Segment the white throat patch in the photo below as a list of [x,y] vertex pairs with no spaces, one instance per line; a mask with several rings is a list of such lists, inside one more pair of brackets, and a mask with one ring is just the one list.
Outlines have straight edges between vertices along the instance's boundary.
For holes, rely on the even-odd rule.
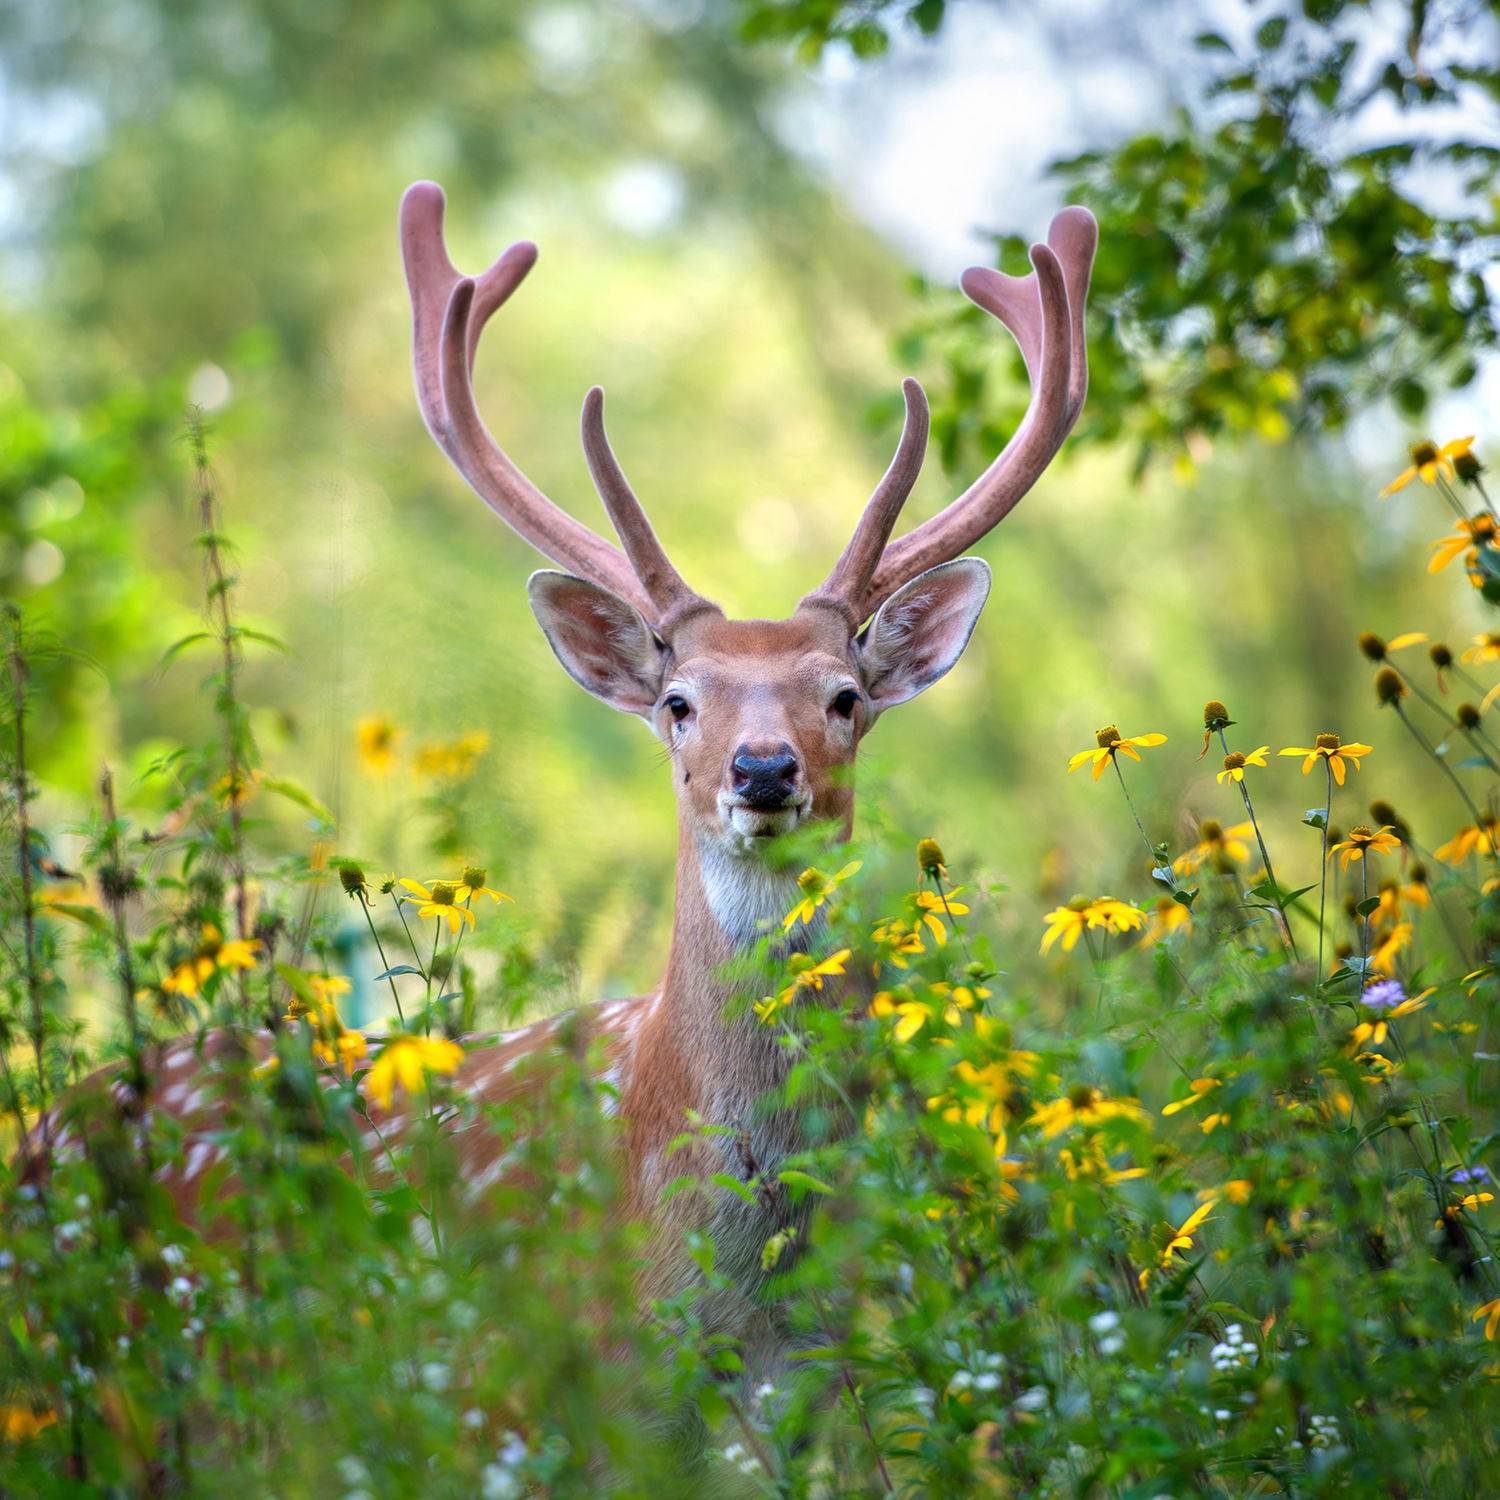
[[704,892],[713,915],[726,935],[738,946],[748,946],[768,930],[776,930],[799,896],[796,875],[789,869],[771,870],[755,853],[733,854],[716,842],[705,838],[698,845]]

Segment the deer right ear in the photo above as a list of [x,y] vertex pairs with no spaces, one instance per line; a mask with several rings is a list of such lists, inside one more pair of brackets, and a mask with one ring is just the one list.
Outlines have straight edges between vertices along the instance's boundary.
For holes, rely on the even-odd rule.
[[551,569],[533,572],[527,584],[530,605],[552,649],[569,675],[590,693],[616,709],[650,718],[654,711],[666,664],[666,652],[645,619],[632,605],[602,587],[572,575]]

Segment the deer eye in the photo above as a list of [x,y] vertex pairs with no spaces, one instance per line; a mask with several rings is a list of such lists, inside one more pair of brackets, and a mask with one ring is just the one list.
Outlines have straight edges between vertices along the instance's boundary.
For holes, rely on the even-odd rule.
[[691,713],[691,706],[686,699],[679,695],[674,694],[664,699],[664,704],[676,722],[681,722]]
[[856,705],[859,701],[859,694],[852,689],[846,688],[838,693],[830,706],[830,711],[846,719],[852,717]]

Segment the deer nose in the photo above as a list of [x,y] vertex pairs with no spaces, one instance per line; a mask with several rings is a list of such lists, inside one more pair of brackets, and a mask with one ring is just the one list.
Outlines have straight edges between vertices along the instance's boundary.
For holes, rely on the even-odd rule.
[[733,791],[754,807],[782,807],[796,791],[798,776],[798,762],[790,746],[785,744],[775,747],[769,754],[757,755],[748,744],[742,744],[736,752],[731,765],[731,782]]

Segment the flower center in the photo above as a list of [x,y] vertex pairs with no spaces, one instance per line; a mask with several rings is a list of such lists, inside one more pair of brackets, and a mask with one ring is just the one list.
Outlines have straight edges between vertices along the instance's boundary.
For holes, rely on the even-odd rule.
[[1340,737],[1336,734],[1325,733],[1316,735],[1315,748],[1320,751],[1335,751],[1339,749],[1341,744]]
[[1226,771],[1238,769],[1242,769],[1246,764],[1246,758],[1244,754],[1239,752],[1232,752],[1224,757],[1223,766]]
[[1351,831],[1349,838],[1351,843],[1362,844],[1370,843],[1374,836],[1372,829],[1364,825],[1356,825]]
[[1088,1109],[1096,1103],[1098,1098],[1097,1092],[1091,1086],[1078,1086],[1071,1090],[1068,1096],[1070,1105],[1076,1110]]
[[1200,825],[1200,833],[1204,843],[1213,844],[1219,842],[1223,836],[1222,826],[1217,820],[1207,819]]
[[436,882],[432,888],[432,900],[435,905],[446,906],[453,904],[456,892],[455,886],[444,882]]
[[481,890],[485,885],[487,873],[486,869],[475,867],[466,867],[463,872],[462,879],[462,884],[472,890]]
[[828,887],[825,878],[817,869],[808,868],[799,875],[797,882],[800,890],[807,896],[813,897],[823,894]]
[[1214,730],[1228,727],[1230,722],[1227,709],[1223,703],[1217,700],[1210,700],[1205,703],[1204,710],[1204,720],[1206,729]]
[[1121,742],[1121,736],[1118,727],[1114,725],[1109,725],[1096,731],[1096,741],[1100,748],[1110,748]]
[[1413,446],[1410,450],[1412,461],[1415,466],[1420,467],[1436,463],[1440,457],[1438,447],[1430,442],[1423,442]]

